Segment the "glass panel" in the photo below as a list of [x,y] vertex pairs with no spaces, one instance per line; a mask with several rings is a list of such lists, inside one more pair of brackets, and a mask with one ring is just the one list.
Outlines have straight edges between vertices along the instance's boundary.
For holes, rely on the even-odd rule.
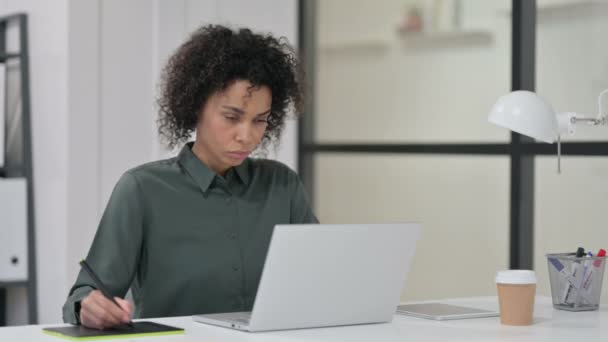
[[[608,157],[567,157],[562,159],[562,175],[557,175],[555,157],[537,157],[535,165],[535,257],[534,261],[539,280],[539,294],[550,296],[547,262],[545,257],[545,253],[574,252],[579,246],[597,253],[600,247],[608,250],[608,231],[605,226],[606,216],[606,205],[608,201]],[[608,303],[608,296],[605,283],[602,303]]]
[[[608,30],[608,1],[539,1],[538,6],[537,35],[537,91],[544,98],[559,112],[575,112],[594,117],[599,113],[598,98],[599,93],[608,87],[608,45],[605,37]],[[608,128],[578,125],[574,137],[564,137],[564,141],[585,140],[608,140]],[[608,96],[605,96],[603,112],[608,112]]]
[[[1,80],[4,84],[5,94],[4,113],[6,114],[5,141],[5,157],[4,164],[7,170],[7,176],[15,177],[18,176],[24,176],[24,170],[22,169],[24,165],[23,136],[25,135],[23,124],[22,92],[21,67],[19,59],[8,59],[5,64],[6,68],[5,79]],[[20,40],[18,23],[15,21],[7,25],[6,38],[6,45],[7,53],[18,53]]]
[[24,154],[23,137],[24,133],[23,118],[21,83],[21,67],[18,60],[9,60],[6,64],[5,94],[6,94],[5,102],[6,113],[6,153],[4,162],[7,169],[7,175],[12,176],[24,176],[24,170],[21,169],[24,165]]
[[422,234],[401,300],[432,299],[466,296],[495,295],[494,275],[497,270],[508,268],[509,190],[509,157],[474,157],[335,154],[323,153],[315,157],[315,208],[320,221],[324,223],[348,223],[417,221],[423,224]]
[[318,2],[318,7],[315,99],[315,139],[317,143],[372,142],[398,143],[449,142],[507,142],[510,132],[487,123],[487,114],[497,98],[510,90],[511,21],[509,0],[492,1],[480,0],[411,1],[395,0],[378,1],[370,0],[332,0]]

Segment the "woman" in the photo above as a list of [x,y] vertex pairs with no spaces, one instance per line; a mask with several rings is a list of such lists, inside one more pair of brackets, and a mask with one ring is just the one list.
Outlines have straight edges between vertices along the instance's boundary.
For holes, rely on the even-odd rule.
[[[311,223],[318,222],[309,205],[303,187],[296,174],[276,161],[248,158],[255,149],[264,150],[280,137],[287,113],[292,108],[299,114],[302,102],[298,60],[285,40],[256,34],[246,29],[234,31],[222,26],[207,26],[199,29],[173,54],[164,71],[160,101],[159,132],[169,147],[184,146],[177,157],[145,164],[128,171],[119,180],[107,205],[86,260],[119,303],[120,308],[103,296],[86,273],[80,273],[63,308],[64,321],[100,329],[128,322],[133,310],[129,302],[121,299],[131,287],[135,304],[134,317],[155,317],[251,310],[255,296],[273,227],[282,223]],[[196,141],[184,144],[194,131]]]

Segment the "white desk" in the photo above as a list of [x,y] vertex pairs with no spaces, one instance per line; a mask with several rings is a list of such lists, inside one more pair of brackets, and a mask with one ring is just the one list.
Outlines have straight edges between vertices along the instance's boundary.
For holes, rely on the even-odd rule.
[[[247,333],[193,322],[191,317],[177,317],[156,319],[152,321],[178,326],[186,329],[186,335],[131,339],[137,341],[162,342],[166,341],[235,342],[265,342],[286,341],[290,342],[325,341],[371,342],[394,341],[548,341],[565,342],[580,341],[591,342],[608,341],[608,308],[603,307],[598,311],[577,313],[554,310],[549,297],[538,297],[536,301],[535,314],[535,322],[532,326],[522,327],[513,327],[500,325],[499,318],[489,318],[447,321],[440,322],[405,316],[396,315],[392,323],[328,328],[256,333]],[[41,331],[42,326],[24,326],[16,327],[0,328],[0,342],[16,341],[63,341],[61,339],[45,335]],[[464,299],[442,300],[440,302],[464,305],[488,309],[497,309],[497,297],[481,297]],[[124,339],[118,341],[130,341]]]

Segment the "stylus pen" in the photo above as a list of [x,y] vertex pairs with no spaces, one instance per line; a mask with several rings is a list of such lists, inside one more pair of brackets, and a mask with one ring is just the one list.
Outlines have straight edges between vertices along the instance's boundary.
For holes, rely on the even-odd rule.
[[[94,282],[96,286],[106,298],[110,300],[117,306],[122,310],[122,308],[109,292],[106,288],[105,286],[99,278],[94,272],[91,267],[87,264],[85,260],[84,259],[79,262],[82,267],[88,274],[92,279]],[[125,324],[132,328],[133,326],[132,320]]]

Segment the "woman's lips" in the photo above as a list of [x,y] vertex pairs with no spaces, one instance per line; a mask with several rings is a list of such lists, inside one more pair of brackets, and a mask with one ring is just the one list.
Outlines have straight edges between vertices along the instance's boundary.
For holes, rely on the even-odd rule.
[[229,152],[227,153],[230,157],[234,159],[243,160],[247,158],[249,156],[250,152],[246,151],[232,151],[234,152]]

